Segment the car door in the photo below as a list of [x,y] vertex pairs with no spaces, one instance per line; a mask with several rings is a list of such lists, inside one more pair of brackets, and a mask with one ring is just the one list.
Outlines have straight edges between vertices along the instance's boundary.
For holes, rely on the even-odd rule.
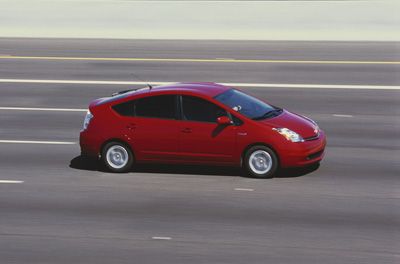
[[182,115],[182,120],[180,123],[180,132],[179,143],[180,151],[184,160],[197,163],[229,163],[233,162],[233,157],[236,144],[236,131],[237,127],[233,125],[218,125],[217,118],[221,116],[227,116],[227,112],[223,109],[211,102],[202,98],[193,96],[181,95],[180,100]]
[[178,156],[178,132],[179,130],[177,116],[177,95],[157,95],[153,96],[149,96],[135,100],[133,105],[134,109],[134,117],[129,117],[126,126],[131,137],[130,142],[135,152],[136,158],[141,161],[156,161],[175,160]]

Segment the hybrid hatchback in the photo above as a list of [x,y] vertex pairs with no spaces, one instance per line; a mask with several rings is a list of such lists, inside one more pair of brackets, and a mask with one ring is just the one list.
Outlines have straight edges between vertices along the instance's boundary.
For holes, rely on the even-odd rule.
[[107,169],[113,172],[129,172],[135,163],[169,163],[235,166],[243,168],[244,173],[251,177],[271,178],[279,168],[304,166],[320,162],[323,158],[326,141],[325,134],[313,120],[272,105],[249,95],[237,89],[213,83],[179,83],[179,84],[130,90],[117,93],[110,97],[97,99],[90,104],[80,136],[81,154],[100,158]]

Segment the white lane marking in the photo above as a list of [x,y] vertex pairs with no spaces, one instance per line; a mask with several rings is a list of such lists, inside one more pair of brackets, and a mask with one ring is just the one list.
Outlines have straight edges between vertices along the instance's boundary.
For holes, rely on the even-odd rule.
[[170,240],[173,238],[169,237],[152,237],[153,240]]
[[286,64],[290,63],[301,64],[368,64],[399,65],[400,61],[373,61],[329,60],[289,60],[279,59],[281,60],[273,59],[237,59],[223,58],[219,60],[206,58],[150,58],[114,57],[77,57],[43,56],[9,56],[0,56],[0,59],[27,60],[64,60],[87,61],[134,61],[157,62],[209,62],[242,63],[282,63]]
[[236,188],[233,190],[240,191],[254,191],[254,189],[246,188]]
[[25,181],[16,180],[0,180],[0,183],[11,184],[25,183],[23,182]]
[[[338,85],[332,84],[313,84],[273,83],[237,83],[219,82],[219,84],[230,86],[242,87],[265,88],[290,88],[313,89],[365,89],[388,90],[400,90],[400,85],[373,85],[361,84],[357,85],[345,84]],[[147,82],[131,81],[106,81],[84,80],[53,80],[31,79],[0,79],[0,83],[31,83],[54,84],[85,84],[89,85],[93,84],[104,85],[147,85],[147,83],[154,85],[165,85],[177,83],[175,82],[151,81]]]
[[263,88],[263,87],[268,88],[290,88],[313,89],[375,89],[382,90],[386,89],[391,90],[399,90],[400,86],[375,85],[344,85],[322,84],[284,84],[262,83],[220,83],[220,84],[228,86],[246,87]]
[[333,116],[338,117],[343,117],[350,118],[354,116],[352,115],[338,114],[333,114]]
[[6,143],[23,144],[44,144],[61,145],[70,145],[77,144],[76,142],[52,141],[39,141],[15,140],[0,140],[0,143]]
[[236,60],[233,58],[214,58],[217,60]]
[[[147,85],[147,83],[146,82],[130,81],[106,81],[84,80],[53,80],[31,79],[0,79],[0,83],[40,83],[47,84],[45,83],[54,84],[101,84],[109,85],[107,84],[116,85]],[[159,85],[172,84],[176,82],[163,82],[155,81],[150,83],[153,85]]]
[[0,110],[8,110],[27,111],[52,111],[71,112],[85,112],[88,110],[86,109],[80,109],[62,108],[40,108],[22,107],[0,107]]

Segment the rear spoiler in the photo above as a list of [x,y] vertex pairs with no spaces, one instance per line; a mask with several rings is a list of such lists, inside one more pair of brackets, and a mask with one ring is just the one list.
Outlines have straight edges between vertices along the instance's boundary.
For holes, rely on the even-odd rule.
[[138,89],[129,89],[127,90],[120,91],[118,92],[112,93],[112,96],[115,96],[129,92],[137,90]]

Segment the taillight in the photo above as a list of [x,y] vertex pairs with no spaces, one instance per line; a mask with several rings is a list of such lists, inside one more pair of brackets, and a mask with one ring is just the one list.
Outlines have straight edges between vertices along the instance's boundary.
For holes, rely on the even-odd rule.
[[83,130],[86,130],[87,129],[92,118],[93,118],[93,114],[88,110],[85,117],[83,125]]

